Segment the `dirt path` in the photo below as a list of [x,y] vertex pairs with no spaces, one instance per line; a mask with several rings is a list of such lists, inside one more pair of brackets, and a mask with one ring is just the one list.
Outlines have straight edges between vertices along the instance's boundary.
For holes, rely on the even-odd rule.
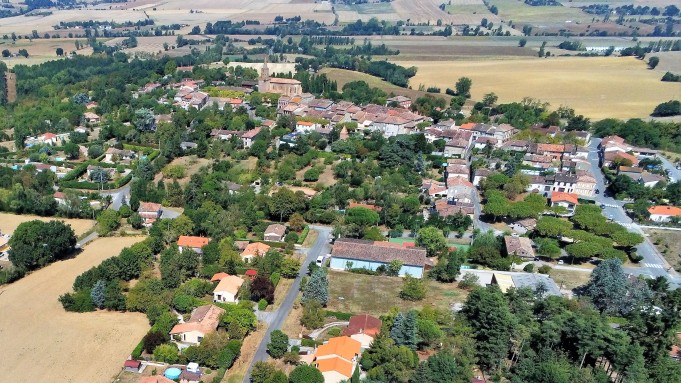
[[121,238],[100,238],[85,247],[84,251],[76,258],[55,263],[7,286],[0,288],[0,360],[4,370],[0,376],[0,382],[58,382],[83,383],[110,382],[121,368],[123,362],[148,329],[148,322],[144,314],[103,312],[85,313],[66,313],[57,300],[60,295],[71,290],[75,277],[84,271],[119,253],[122,248],[138,242],[143,238]]

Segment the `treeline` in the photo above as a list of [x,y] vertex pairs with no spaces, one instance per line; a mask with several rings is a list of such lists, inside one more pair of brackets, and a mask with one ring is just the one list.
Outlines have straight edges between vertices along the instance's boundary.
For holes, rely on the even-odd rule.
[[410,78],[416,75],[416,67],[405,68],[399,65],[387,62],[388,61],[379,61],[375,62],[370,62],[369,66],[367,69],[367,73],[381,78],[393,84],[403,87],[407,87]]
[[299,17],[288,19],[280,24],[269,26],[263,29],[246,28],[249,24],[245,21],[237,22],[232,22],[231,20],[219,21],[213,24],[208,23],[204,29],[204,34],[218,34],[275,35],[282,36],[293,35],[342,36],[365,35],[399,35],[402,22],[399,22],[395,25],[373,18],[366,22],[358,20],[354,23],[347,24],[339,30],[330,31],[325,25],[313,20],[303,20]]
[[[130,27],[140,27],[154,25],[153,19],[143,19],[145,20],[133,21],[118,22],[112,21],[95,21],[91,20],[85,21],[70,21],[68,22],[60,21],[58,25],[53,26],[54,30],[63,29],[69,29],[77,27],[88,28],[93,28],[95,29],[103,27],[119,28]],[[179,24],[176,23],[177,29],[179,29]]]
[[562,41],[558,46],[558,48],[573,51],[578,51],[585,50],[582,43],[579,41]]
[[332,36],[326,35],[324,36],[309,36],[308,39],[310,44],[315,45],[354,45],[356,39],[346,36]]
[[676,75],[668,71],[668,72],[665,73],[661,79],[661,81],[666,82],[681,82],[681,75]]
[[625,121],[614,119],[604,119],[593,124],[593,131],[595,136],[602,137],[613,135],[617,135],[624,138],[630,144],[642,147],[667,150],[681,153],[681,123],[673,122],[644,121],[640,119],[632,119]]

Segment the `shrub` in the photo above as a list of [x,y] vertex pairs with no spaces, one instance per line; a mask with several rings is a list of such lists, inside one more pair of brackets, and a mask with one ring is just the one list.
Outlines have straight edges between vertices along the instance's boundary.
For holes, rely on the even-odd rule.
[[479,279],[477,275],[470,273],[466,273],[463,277],[458,283],[458,287],[465,290],[471,290],[477,286],[479,285]]
[[534,271],[534,264],[530,263],[528,263],[523,269],[523,271],[531,273]]
[[138,360],[139,359],[140,359],[144,346],[143,340],[138,343],[138,344],[132,352],[131,355],[132,359]]
[[154,351],[156,347],[164,343],[166,339],[165,335],[159,331],[153,329],[147,333],[142,340],[143,349],[150,354]]
[[549,274],[550,270],[551,272],[551,267],[547,265],[543,265],[538,268],[538,272],[541,274]]
[[303,230],[298,238],[297,242],[298,244],[302,244],[305,240],[309,233],[309,226],[305,226]]
[[303,314],[300,321],[302,325],[309,329],[313,329],[322,327],[324,323],[325,312],[322,308],[321,304],[316,300],[312,300],[303,306]]
[[171,344],[161,344],[154,349],[153,356],[156,361],[168,363],[172,364],[178,362],[178,350],[176,346]]
[[261,311],[265,310],[267,308],[268,304],[268,302],[264,299],[260,299],[258,302],[258,309]]
[[425,281],[407,275],[404,279],[402,290],[400,292],[400,297],[405,300],[416,301],[424,299],[426,295],[426,286]]
[[279,282],[281,277],[280,273],[276,272],[274,272],[270,277],[270,281],[271,281],[273,286],[275,287],[277,286]]
[[349,313],[334,311],[328,311],[328,309],[325,313],[326,318],[327,317],[333,317],[340,321],[347,321],[351,318],[353,314]]
[[342,332],[341,328],[335,327],[328,330],[328,335],[334,337],[340,336]]
[[270,342],[267,346],[269,354],[275,359],[281,358],[288,349],[288,344],[289,340],[288,336],[279,330],[275,330],[271,333]]
[[59,297],[59,301],[61,302],[63,307],[66,311],[79,312],[89,312],[95,310],[95,305],[91,297],[91,289],[83,289],[85,290],[78,291],[74,293],[67,293]]
[[179,179],[183,178],[186,176],[185,169],[183,166],[179,165],[169,165],[164,168],[162,172],[165,178]]

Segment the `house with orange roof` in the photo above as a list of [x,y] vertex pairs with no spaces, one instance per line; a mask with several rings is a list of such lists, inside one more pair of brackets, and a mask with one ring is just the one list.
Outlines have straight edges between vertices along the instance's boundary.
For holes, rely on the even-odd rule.
[[216,331],[219,324],[221,315],[226,311],[215,305],[200,306],[193,310],[190,319],[185,322],[176,325],[170,330],[171,341],[175,343],[180,350],[193,345],[199,345],[203,338],[208,334]]
[[210,281],[213,282],[218,282],[222,279],[229,276],[229,274],[223,272],[219,272],[215,274],[214,274]]
[[325,383],[338,383],[345,380],[350,379],[357,365],[358,360],[361,353],[361,342],[346,336],[332,338],[325,344],[318,347],[314,355],[313,365],[323,374]]
[[579,204],[578,199],[578,195],[573,193],[558,192],[554,191],[551,195],[551,207],[560,206],[566,208],[568,212],[568,215],[572,215],[577,205]]
[[258,242],[254,242],[247,245],[241,253],[241,257],[243,261],[249,263],[256,257],[262,256],[270,250],[270,246],[263,243]]
[[648,211],[650,214],[650,220],[657,222],[670,222],[674,218],[681,219],[681,207],[671,206],[659,206],[653,206],[648,209]]
[[237,296],[241,287],[245,280],[237,276],[229,275],[228,276],[221,278],[219,283],[215,288],[213,294],[213,301],[221,303],[238,303],[238,299]]
[[185,249],[190,249],[199,254],[202,254],[202,248],[208,244],[211,238],[192,236],[181,236],[178,239],[177,244],[181,253]]

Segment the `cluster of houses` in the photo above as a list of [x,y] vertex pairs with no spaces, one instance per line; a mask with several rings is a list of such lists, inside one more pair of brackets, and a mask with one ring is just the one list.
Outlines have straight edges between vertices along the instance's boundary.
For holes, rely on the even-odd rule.
[[666,177],[658,174],[652,173],[638,166],[640,161],[647,158],[654,158],[658,152],[651,149],[636,147],[626,143],[622,137],[616,136],[609,136],[603,138],[599,146],[599,151],[600,159],[603,165],[616,170],[618,175],[625,175],[647,187],[654,187],[658,182],[666,180]]

